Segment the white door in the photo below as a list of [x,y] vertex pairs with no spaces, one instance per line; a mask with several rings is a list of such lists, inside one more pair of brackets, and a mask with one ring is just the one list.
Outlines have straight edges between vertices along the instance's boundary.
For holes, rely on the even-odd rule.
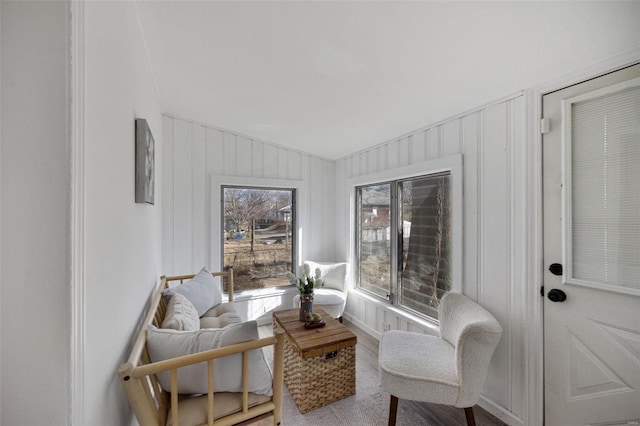
[[546,95],[543,99],[544,126],[550,123],[550,131],[543,136],[544,260],[545,424],[549,426],[640,424],[640,64],[608,75]]

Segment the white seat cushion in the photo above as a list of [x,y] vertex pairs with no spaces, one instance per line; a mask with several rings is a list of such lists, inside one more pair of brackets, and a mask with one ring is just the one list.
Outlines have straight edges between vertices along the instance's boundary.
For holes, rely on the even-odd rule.
[[199,328],[203,329],[220,328],[224,328],[232,324],[242,323],[241,317],[237,313],[233,303],[222,303],[208,310],[199,320]]
[[237,314],[227,313],[221,315],[217,317],[203,317],[199,319],[200,329],[222,329],[227,327],[233,324],[237,324],[242,322],[241,318]]
[[[399,398],[440,404],[455,405],[458,399],[459,387],[455,362],[455,347],[439,337],[395,330],[384,333],[380,339],[379,350],[379,372],[382,388],[391,394]],[[426,358],[430,359],[428,363],[424,362]]]
[[222,315],[231,313],[232,314],[237,315],[234,303],[232,302],[226,302],[217,305],[213,307],[207,311],[201,316],[202,318],[207,317],[217,317]]
[[346,300],[345,293],[338,290],[330,289],[325,289],[323,288],[314,290],[314,304],[325,305],[337,305],[344,304]]
[[[192,332],[163,329],[158,329],[152,326],[147,327],[147,348],[152,362],[157,362],[185,355],[193,354],[259,338],[256,321],[248,321],[239,324],[235,324],[223,329],[203,329]],[[214,360],[214,386],[215,392],[242,392],[242,354],[237,353]],[[272,375],[264,357],[262,350],[256,349],[249,352],[249,391],[260,394],[272,395]],[[207,362],[202,362],[178,369],[178,392],[184,394],[203,394],[208,392]],[[170,390],[170,373],[167,371],[156,374],[163,389]]]
[[[338,318],[342,316],[346,302],[346,294],[338,290],[327,288],[314,289],[313,306],[322,308],[329,315],[334,318]],[[294,297],[294,307],[300,307],[300,296],[299,294]]]

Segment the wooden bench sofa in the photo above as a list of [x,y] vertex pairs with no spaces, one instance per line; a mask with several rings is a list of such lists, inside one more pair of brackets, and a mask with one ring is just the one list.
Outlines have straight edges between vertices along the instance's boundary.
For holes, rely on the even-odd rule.
[[[282,330],[277,330],[272,337],[257,339],[151,363],[147,342],[147,335],[149,326],[161,327],[167,311],[166,300],[162,297],[163,290],[178,282],[181,284],[193,278],[194,274],[172,277],[162,276],[160,284],[151,301],[149,309],[128,359],[118,370],[118,375],[137,419],[142,426],[161,426],[226,425],[249,424],[255,421],[272,417],[274,425],[281,425],[282,416],[283,364],[284,343]],[[249,377],[251,370],[249,353],[273,345],[272,396],[258,395],[249,391]],[[234,354],[241,354],[242,366],[241,392],[214,392],[214,363],[222,358]],[[207,391],[199,395],[186,395],[178,392],[179,375],[186,370],[181,367],[192,366],[199,363],[206,363]],[[210,273],[215,277],[226,278],[229,302],[233,303],[233,269],[227,271]],[[159,374],[168,372],[170,379],[170,389],[163,389],[158,378]]]

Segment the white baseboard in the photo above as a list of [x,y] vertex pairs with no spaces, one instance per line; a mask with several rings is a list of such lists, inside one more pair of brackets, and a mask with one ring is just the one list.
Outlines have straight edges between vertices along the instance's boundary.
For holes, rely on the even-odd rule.
[[505,423],[510,426],[524,426],[524,421],[503,407],[496,403],[481,395],[480,399],[477,405],[479,406],[497,418]]
[[350,314],[346,310],[343,314],[343,318],[348,321],[364,331],[379,341],[381,336],[381,333],[374,329],[370,327],[366,324]]

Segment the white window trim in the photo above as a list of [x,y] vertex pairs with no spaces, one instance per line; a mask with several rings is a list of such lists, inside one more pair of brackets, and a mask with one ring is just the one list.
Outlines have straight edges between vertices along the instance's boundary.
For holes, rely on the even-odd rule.
[[[355,267],[350,268],[350,279],[356,289],[361,290],[357,284],[355,272],[357,259],[356,234],[356,187],[397,180],[450,171],[451,199],[451,243],[452,247],[451,291],[462,293],[462,278],[463,260],[462,255],[463,237],[463,170],[462,153],[452,156],[426,161],[414,164],[360,176],[348,179],[346,191],[348,199],[350,221],[349,230],[349,239],[350,243],[349,254],[351,263]],[[386,301],[390,307],[401,308]]]

